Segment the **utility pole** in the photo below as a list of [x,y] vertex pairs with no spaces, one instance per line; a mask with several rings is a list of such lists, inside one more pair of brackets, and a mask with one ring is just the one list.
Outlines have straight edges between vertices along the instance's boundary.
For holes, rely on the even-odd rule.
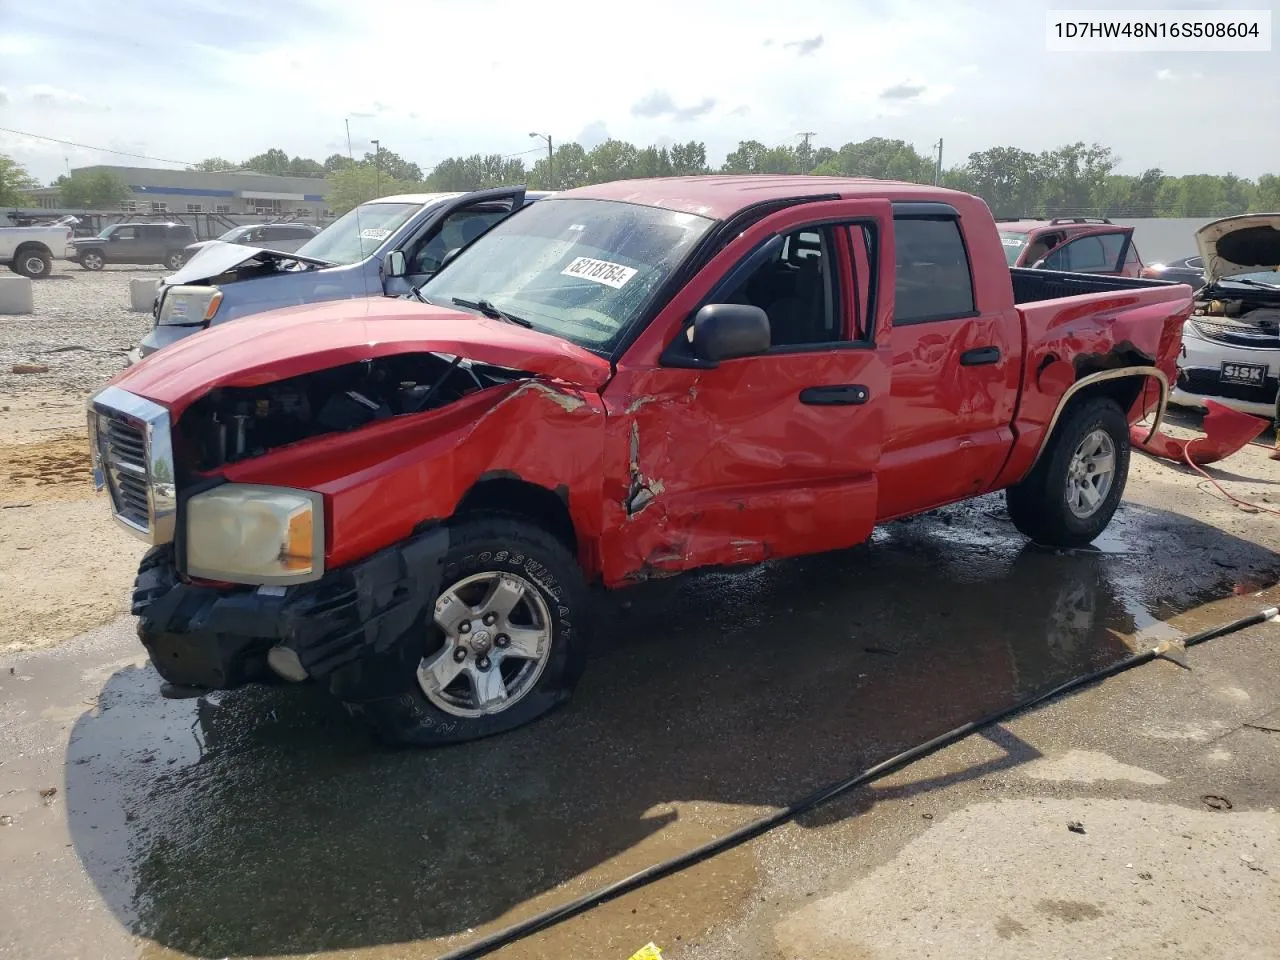
[[809,131],[807,132],[801,132],[797,135],[803,138],[803,148],[806,153],[810,150],[810,140],[814,135],[815,137],[817,132]]
[[811,173],[813,156],[810,145],[810,139],[817,134],[812,131],[807,131],[796,134],[803,139],[802,144],[800,148],[797,152],[800,160],[805,168],[800,172],[806,174]]
[[936,187],[939,184],[941,176],[942,166],[942,161],[943,139],[940,137],[939,141],[934,146],[937,151],[934,179],[933,182]]
[[530,132],[529,137],[545,140],[547,147],[548,173],[549,189],[555,190],[555,183],[553,163],[553,146],[552,137],[548,134],[543,134],[535,132]]
[[380,140],[374,139],[370,141],[374,147],[375,161],[375,197],[380,196]]

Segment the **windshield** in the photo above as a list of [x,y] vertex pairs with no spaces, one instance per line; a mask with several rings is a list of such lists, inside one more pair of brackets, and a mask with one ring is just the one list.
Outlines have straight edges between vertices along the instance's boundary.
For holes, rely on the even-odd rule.
[[526,320],[532,327],[594,350],[608,350],[640,312],[652,292],[665,282],[715,221],[700,216],[621,202],[578,199],[547,199],[531,205],[493,227],[423,287],[421,292],[434,303],[450,306],[454,297],[472,302],[487,301],[495,307]]
[[413,203],[374,203],[365,203],[349,211],[300,247],[297,253],[338,264],[351,264],[363,260],[375,252],[393,232],[403,225],[422,205]]
[[228,242],[234,242],[243,237],[248,233],[251,228],[242,226],[232,228],[217,238],[218,240]]
[[1000,232],[999,236],[1006,257],[1007,265],[1013,266],[1027,243],[1027,234],[1020,233]]
[[102,229],[97,236],[99,238],[106,238],[115,230],[117,225],[113,224]]

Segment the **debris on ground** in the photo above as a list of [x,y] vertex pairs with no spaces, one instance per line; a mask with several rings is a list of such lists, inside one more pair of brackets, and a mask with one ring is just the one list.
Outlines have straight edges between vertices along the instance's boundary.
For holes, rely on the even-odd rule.
[[1223,811],[1232,810],[1232,803],[1225,797],[1214,795],[1203,795],[1201,800],[1209,809]]
[[1067,829],[1071,832],[1083,835],[1086,831],[1083,825],[1080,821],[1071,821],[1067,823]]
[[651,941],[633,954],[628,960],[663,960],[661,949]]
[[46,364],[27,364],[21,363],[12,365],[12,374],[35,374],[46,373],[50,370]]

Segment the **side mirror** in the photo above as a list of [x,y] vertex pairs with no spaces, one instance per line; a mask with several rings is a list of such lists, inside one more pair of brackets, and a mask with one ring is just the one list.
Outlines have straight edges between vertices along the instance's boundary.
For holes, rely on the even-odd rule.
[[407,268],[405,254],[399,250],[395,250],[390,252],[384,256],[382,268],[383,275],[388,278],[405,276]]
[[695,316],[692,329],[691,345],[696,356],[712,362],[766,353],[771,345],[771,332],[768,316],[762,308],[741,304],[709,304],[702,307]]

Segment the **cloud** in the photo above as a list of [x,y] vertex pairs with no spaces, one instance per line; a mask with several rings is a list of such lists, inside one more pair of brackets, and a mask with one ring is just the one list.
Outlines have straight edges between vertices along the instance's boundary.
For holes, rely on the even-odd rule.
[[742,105],[729,112],[729,116],[734,117],[740,117],[745,116],[750,113],[751,108],[747,105]]
[[584,126],[575,139],[580,145],[589,150],[611,138],[604,120],[596,120]]
[[798,56],[806,56],[811,54],[821,47],[824,42],[823,34],[819,34],[814,37],[795,41],[789,41],[783,44],[784,47],[791,48],[795,48]]
[[1161,69],[1156,72],[1156,79],[1160,81],[1167,81],[1175,79],[1175,73],[1169,69]]
[[81,94],[44,84],[37,84],[25,88],[25,98],[31,102],[45,106],[89,106],[89,99]]
[[9,94],[6,88],[0,87],[0,106],[7,104],[10,102]]
[[715,107],[716,99],[708,97],[693,105],[682,107],[678,106],[669,93],[664,90],[653,90],[631,106],[631,115],[648,118],[657,118],[668,116],[680,122],[696,119],[710,112]]
[[880,99],[887,100],[906,101],[916,99],[928,89],[923,85],[915,85],[905,82],[887,88],[881,91],[879,95]]

